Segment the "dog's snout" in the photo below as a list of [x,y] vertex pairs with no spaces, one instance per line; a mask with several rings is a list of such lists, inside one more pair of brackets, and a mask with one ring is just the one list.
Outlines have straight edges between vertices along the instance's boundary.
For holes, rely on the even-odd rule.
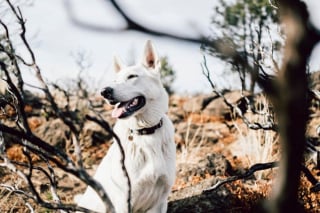
[[113,88],[109,87],[107,87],[103,89],[101,93],[102,96],[107,99],[113,99]]

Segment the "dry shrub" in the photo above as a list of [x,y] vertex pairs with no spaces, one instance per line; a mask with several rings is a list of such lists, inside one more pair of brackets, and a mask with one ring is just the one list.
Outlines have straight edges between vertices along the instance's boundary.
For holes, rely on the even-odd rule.
[[[249,167],[255,164],[260,163],[266,163],[275,161],[279,159],[279,136],[275,131],[271,130],[257,129],[244,128],[243,127],[234,122],[234,124],[239,133],[239,137],[238,141],[234,143],[229,147],[234,156],[236,156],[241,159],[245,167]],[[262,124],[269,122],[270,115],[270,111],[269,106],[267,99],[264,97],[259,100],[263,103],[260,104],[264,106],[259,110],[259,114],[256,113],[247,115],[249,120],[252,122],[256,122]],[[258,180],[263,179],[269,179],[270,174],[270,170],[263,171],[255,172],[255,176]]]

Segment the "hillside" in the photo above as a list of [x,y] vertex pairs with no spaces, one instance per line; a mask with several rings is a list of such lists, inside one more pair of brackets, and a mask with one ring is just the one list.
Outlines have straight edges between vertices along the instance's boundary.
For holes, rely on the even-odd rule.
[[[266,163],[278,160],[281,152],[279,148],[278,135],[272,130],[251,130],[243,119],[231,112],[221,97],[213,95],[182,96],[172,95],[170,101],[169,115],[175,126],[175,139],[177,147],[177,180],[171,192],[168,212],[250,212],[261,199],[268,198],[274,178],[277,172],[277,168],[260,171],[246,177],[225,184],[214,190],[205,191],[220,181],[235,176],[241,177],[252,166],[258,163]],[[30,95],[29,103],[25,109],[29,117],[29,125],[35,134],[52,145],[59,148],[75,159],[74,147],[70,142],[69,129],[60,119],[43,115],[40,97]],[[80,141],[85,168],[92,174],[112,143],[112,139],[109,133],[92,121],[85,121],[81,132]],[[29,191],[22,179],[4,167],[0,167],[1,186],[0,191],[0,206],[1,212],[28,212],[26,201],[38,212],[53,212],[37,205],[31,200],[22,195],[9,192],[4,185],[13,185],[22,190]],[[58,183],[57,191],[62,203],[73,203],[74,196],[82,192],[86,186],[75,177],[55,167],[54,169]],[[75,97],[71,97],[71,109],[75,112],[80,111],[82,115],[97,112],[112,125],[115,121],[111,117],[111,107],[99,96],[90,96],[91,108],[87,108],[87,101]],[[310,192],[313,186],[306,176],[302,173],[299,198],[307,212],[317,212],[320,207],[320,192]],[[260,110],[260,114],[258,115],[247,110],[244,114],[245,118],[252,123],[257,122],[261,124],[267,123],[272,110],[263,95],[257,95],[252,98],[255,108]],[[319,100],[314,100],[307,132],[308,138],[319,145],[319,137],[317,130],[320,122]],[[23,153],[23,148],[15,143],[15,138],[5,135],[6,147],[6,152],[10,160],[27,163],[28,159]],[[41,171],[34,170],[33,178],[35,187],[44,199],[52,202],[53,197],[50,191],[48,179]],[[318,181],[320,177],[320,165],[317,165],[316,152],[307,152],[306,157],[306,166]],[[241,95],[239,91],[229,91],[224,95],[229,102],[236,103],[241,106]],[[31,155],[35,166],[46,167],[40,157],[36,155]],[[21,167],[17,167],[26,173],[28,169]],[[59,104],[64,105],[63,100],[59,100]],[[61,97],[57,92],[56,98]]]

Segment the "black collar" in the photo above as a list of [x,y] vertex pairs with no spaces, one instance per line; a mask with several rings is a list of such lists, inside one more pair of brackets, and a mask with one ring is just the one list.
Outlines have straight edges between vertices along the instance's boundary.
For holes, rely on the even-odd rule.
[[155,133],[156,130],[160,128],[161,128],[163,123],[162,118],[161,118],[158,124],[154,126],[148,128],[144,128],[135,130],[130,129],[130,133],[132,134],[143,135],[149,135]]

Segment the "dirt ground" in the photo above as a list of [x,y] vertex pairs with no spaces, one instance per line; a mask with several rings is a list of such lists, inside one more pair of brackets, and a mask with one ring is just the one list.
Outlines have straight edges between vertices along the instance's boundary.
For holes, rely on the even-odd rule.
[[[177,177],[170,196],[168,212],[252,212],[257,204],[270,196],[271,188],[277,173],[277,168],[260,171],[246,179],[242,179],[225,184],[213,192],[205,192],[212,186],[220,180],[233,176],[241,175],[251,166],[257,163],[265,163],[275,161],[279,159],[280,154],[277,134],[269,131],[257,131],[249,130],[241,118],[230,120],[220,114],[208,113],[202,110],[188,109],[190,97],[172,97],[169,115],[173,121],[176,129],[177,159]],[[36,205],[31,199],[19,194],[9,192],[5,186],[10,185],[25,191],[29,191],[23,180],[6,168],[0,167],[0,206],[1,212],[31,212],[29,205],[37,212],[56,212]],[[56,178],[58,182],[58,194],[63,203],[73,203],[74,196],[84,191],[86,186],[75,177],[59,169],[54,167]],[[85,165],[91,175],[95,169],[107,151],[111,143],[110,138],[106,141],[82,146]],[[307,212],[319,212],[320,206],[320,192],[311,192],[312,184],[302,173],[299,190],[299,201]],[[53,197],[50,192],[48,179],[39,171],[35,171],[33,179],[36,189],[41,195],[43,199],[52,202]],[[6,150],[8,157],[12,160],[23,162],[28,162],[19,145],[11,145]],[[317,180],[320,181],[320,167],[312,157],[308,156],[306,166]],[[46,166],[37,156],[33,156],[35,165],[46,168]],[[41,119],[37,122],[33,118],[34,130],[45,124]],[[319,125],[319,120],[310,122],[311,127]],[[18,167],[27,174],[27,168]]]

